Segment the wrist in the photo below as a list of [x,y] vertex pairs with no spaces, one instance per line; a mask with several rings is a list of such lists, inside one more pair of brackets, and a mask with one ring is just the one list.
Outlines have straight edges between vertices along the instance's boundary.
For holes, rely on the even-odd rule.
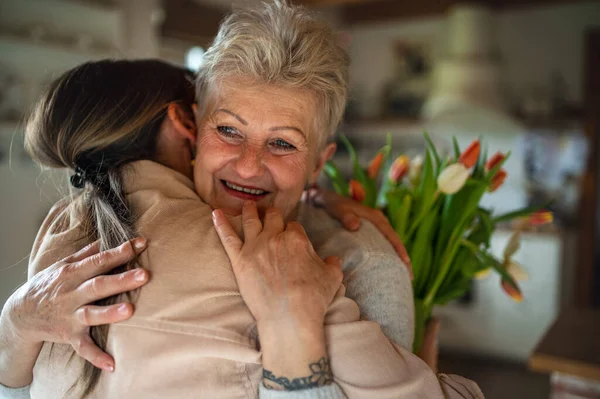
[[43,342],[36,339],[32,335],[28,333],[25,327],[21,321],[24,317],[20,316],[19,307],[19,301],[17,296],[19,291],[15,291],[7,300],[0,314],[0,324],[5,333],[15,345],[20,347],[29,346],[36,346]]
[[310,320],[291,319],[285,321],[262,323],[257,324],[261,347],[263,368],[263,382],[266,387],[274,389],[305,389],[324,385],[331,382],[331,374],[327,357],[324,327],[322,322],[318,323]]

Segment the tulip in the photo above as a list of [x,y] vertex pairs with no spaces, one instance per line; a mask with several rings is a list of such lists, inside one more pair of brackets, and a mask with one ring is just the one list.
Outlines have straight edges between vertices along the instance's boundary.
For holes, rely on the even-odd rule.
[[486,278],[491,272],[492,268],[490,267],[487,268],[476,273],[475,272],[474,278],[478,280],[482,280]]
[[504,182],[507,176],[507,172],[503,169],[500,169],[492,179],[490,187],[488,189],[489,192],[493,192],[497,190]]
[[508,296],[510,296],[513,300],[517,302],[521,302],[523,298],[523,296],[518,286],[514,286],[510,284],[507,280],[503,279],[502,278],[501,286],[502,288]]
[[554,222],[553,221],[553,215],[551,212],[547,211],[539,211],[529,216],[529,224],[533,226],[537,226],[546,224]]
[[463,164],[459,163],[455,163],[446,167],[440,174],[437,179],[437,184],[440,191],[446,194],[453,194],[459,191],[464,185],[469,177],[469,172],[467,168]]
[[524,269],[519,263],[512,260],[507,264],[505,264],[506,270],[513,278],[516,281],[525,281],[529,278],[528,274]]
[[404,155],[397,157],[391,166],[388,173],[388,178],[393,182],[398,182],[405,176],[409,169],[409,164],[410,162],[408,157]]
[[498,152],[492,156],[487,162],[485,166],[485,170],[489,172],[491,170],[502,161],[505,157],[504,153]]
[[458,162],[463,164],[467,169],[469,169],[474,166],[478,159],[480,151],[480,144],[479,140],[474,140],[469,146],[466,150],[462,152],[458,161]]
[[372,160],[369,165],[367,169],[367,173],[370,179],[376,179],[377,176],[381,166],[384,156],[383,152],[379,152]]
[[409,180],[413,183],[411,184],[416,185],[420,178],[422,170],[423,163],[424,161],[422,156],[418,155],[411,160],[409,170]]
[[504,257],[505,261],[511,258],[520,248],[521,231],[516,231],[510,238],[505,248],[504,253]]
[[359,202],[361,202],[365,199],[366,195],[365,189],[364,188],[358,181],[354,180],[350,180],[349,189],[349,193],[351,197],[355,200]]

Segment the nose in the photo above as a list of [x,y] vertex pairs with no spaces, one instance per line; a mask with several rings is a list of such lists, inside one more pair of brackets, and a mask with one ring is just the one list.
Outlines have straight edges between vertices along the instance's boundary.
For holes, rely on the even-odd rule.
[[262,176],[264,169],[262,160],[264,155],[262,149],[248,145],[243,145],[238,158],[235,163],[234,168],[238,175],[243,179],[250,179]]

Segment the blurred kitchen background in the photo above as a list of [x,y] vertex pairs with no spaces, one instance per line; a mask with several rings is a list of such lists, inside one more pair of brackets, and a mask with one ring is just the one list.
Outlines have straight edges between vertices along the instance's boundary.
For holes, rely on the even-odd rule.
[[[524,301],[516,304],[501,291],[497,276],[474,282],[469,296],[441,310],[440,371],[458,373],[477,380],[488,398],[548,398],[553,385],[554,397],[600,397],[600,388],[589,380],[600,380],[600,349],[597,338],[587,342],[567,325],[557,344],[562,349],[581,344],[596,363],[585,375],[587,385],[553,376],[538,370],[552,371],[554,366],[535,366],[529,359],[557,316],[600,306],[600,252],[596,248],[600,226],[598,164],[600,105],[600,2],[568,0],[486,0],[466,2],[453,0],[296,0],[316,10],[344,33],[339,36],[351,55],[351,97],[341,131],[353,141],[365,163],[384,142],[386,133],[392,133],[394,153],[415,156],[424,150],[422,131],[427,130],[441,149],[450,149],[450,135],[456,135],[462,147],[481,136],[491,152],[513,150],[506,168],[510,177],[501,189],[486,199],[486,205],[500,212],[553,200],[555,226],[526,232],[516,260],[525,265],[530,279],[522,283]],[[89,59],[156,57],[197,69],[231,0],[1,0],[0,5],[0,305],[26,278],[28,254],[39,225],[54,201],[69,190],[64,172],[40,172],[23,151],[22,127],[29,108],[46,85],[63,71]],[[499,257],[512,231],[509,224],[498,231],[493,238],[493,249]],[[598,313],[581,313],[591,319],[581,330],[598,332]],[[579,365],[585,361],[564,353],[557,361]],[[342,147],[335,159],[343,168],[349,165]],[[582,396],[562,396],[571,382]]]

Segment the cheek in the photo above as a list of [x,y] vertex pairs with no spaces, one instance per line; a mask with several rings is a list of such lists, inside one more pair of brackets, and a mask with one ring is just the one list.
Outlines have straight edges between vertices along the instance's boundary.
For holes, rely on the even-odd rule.
[[197,149],[195,170],[197,173],[210,174],[220,169],[232,159],[234,159],[236,155],[234,146],[229,145],[213,135],[209,134],[205,134],[198,138],[196,149]]
[[269,171],[278,190],[284,192],[296,191],[301,192],[303,189],[309,174],[309,166],[306,157],[302,154],[297,154],[283,157],[272,157],[267,160],[267,168]]

